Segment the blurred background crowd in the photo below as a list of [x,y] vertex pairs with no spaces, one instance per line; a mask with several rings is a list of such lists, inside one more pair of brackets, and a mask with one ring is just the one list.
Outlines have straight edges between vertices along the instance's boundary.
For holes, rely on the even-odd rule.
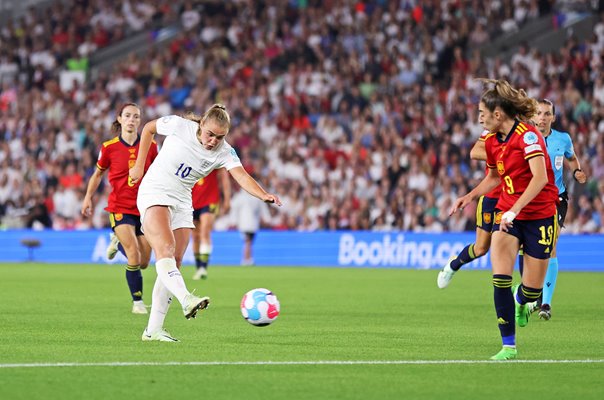
[[[8,18],[0,29],[0,215],[2,227],[80,229],[109,226],[104,208],[109,190],[107,182],[98,189],[94,216],[90,220],[80,217],[80,206],[102,142],[114,136],[109,129],[118,108],[123,102],[136,102],[143,110],[143,122],[165,115],[194,111],[200,113],[217,101],[227,105],[234,122],[227,140],[235,147],[246,169],[282,198],[284,207],[272,209],[264,222],[266,229],[293,230],[401,230],[429,232],[474,230],[475,210],[468,206],[461,215],[447,216],[452,201],[478,183],[484,174],[484,164],[469,159],[469,151],[482,131],[477,121],[477,104],[483,88],[474,77],[503,78],[537,98],[548,98],[555,103],[557,118],[554,128],[569,132],[588,178],[587,185],[579,185],[567,176],[571,205],[563,233],[604,232],[604,15],[601,1],[584,2],[579,11],[573,1],[522,0],[372,1],[334,0],[240,0],[224,1],[162,0],[57,0],[30,7],[21,15]],[[526,44],[490,57],[484,53],[493,42],[547,17],[558,28],[579,12],[595,15],[594,32],[583,39],[569,33],[555,52],[542,52]],[[177,34],[162,46],[151,46],[143,54],[125,53],[108,68],[91,73],[94,56],[140,32],[148,32],[151,40],[169,23],[177,27]],[[84,71],[88,79],[65,82],[64,71]],[[235,222],[226,214],[217,221],[217,229],[231,229]]]

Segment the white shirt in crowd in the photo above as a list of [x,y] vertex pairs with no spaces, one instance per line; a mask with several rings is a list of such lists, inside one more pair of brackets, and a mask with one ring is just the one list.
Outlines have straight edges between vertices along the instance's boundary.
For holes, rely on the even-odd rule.
[[261,220],[268,220],[270,217],[268,207],[264,202],[248,193],[244,190],[240,190],[231,200],[231,212],[232,220],[236,222],[237,228],[240,232],[251,233],[255,233],[260,227]]

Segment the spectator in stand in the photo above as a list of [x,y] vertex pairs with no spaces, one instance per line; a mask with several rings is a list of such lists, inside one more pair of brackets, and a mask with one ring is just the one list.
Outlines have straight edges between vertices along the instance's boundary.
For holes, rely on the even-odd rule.
[[254,265],[253,252],[253,245],[257,232],[260,228],[262,221],[266,221],[270,218],[267,206],[262,202],[247,193],[241,190],[234,195],[232,202],[232,217],[236,222],[237,228],[241,234],[244,243],[242,253],[241,265],[246,266],[250,266]]
[[[507,59],[497,61],[469,56],[473,36],[483,24],[489,41],[501,33],[505,14],[520,28],[529,23],[537,7],[520,5],[521,15],[514,15],[514,0],[502,0],[499,7],[474,7],[472,2],[418,3],[410,12],[403,1],[357,8],[345,2],[335,4],[310,2],[306,8],[284,1],[269,7],[249,7],[246,2],[214,2],[205,8],[198,25],[169,45],[170,52],[151,52],[99,75],[73,92],[61,90],[57,83],[67,54],[78,54],[78,46],[90,57],[95,47],[96,26],[101,27],[97,40],[109,47],[120,37],[118,32],[129,33],[143,24],[177,22],[185,1],[121,1],[120,7],[98,8],[95,2],[77,2],[74,7],[66,7],[59,2],[48,11],[33,8],[22,21],[9,21],[0,32],[6,63],[8,73],[0,73],[0,155],[4,151],[19,172],[26,163],[12,149],[4,150],[1,144],[25,137],[44,144],[40,150],[24,148],[25,153],[49,162],[39,169],[44,172],[58,156],[55,150],[61,147],[53,132],[57,128],[71,136],[81,125],[75,145],[77,172],[89,167],[80,155],[94,151],[108,138],[110,106],[129,100],[144,104],[145,120],[184,111],[170,105],[170,90],[176,87],[176,77],[184,77],[191,90],[184,98],[184,108],[219,100],[231,104],[234,127],[248,145],[246,165],[254,165],[263,179],[270,177],[272,186],[290,185],[293,178],[278,176],[282,162],[273,150],[289,148],[304,160],[304,170],[323,168],[311,176],[331,176],[338,158],[350,161],[357,151],[372,151],[372,146],[381,145],[386,155],[381,159],[370,157],[363,166],[369,171],[386,171],[398,160],[403,178],[408,174],[408,162],[413,156],[432,157],[430,174],[441,177],[440,170],[448,168],[456,195],[476,181],[477,164],[465,170],[466,157],[451,147],[442,154],[439,144],[451,145],[449,135],[453,135],[455,148],[470,150],[474,140],[463,132],[473,132],[474,119],[469,112],[482,90],[470,81],[475,76],[506,76],[533,96],[551,98],[560,109],[560,122],[577,139],[577,150],[591,157],[598,145],[598,133],[604,132],[604,112],[589,84],[601,74],[603,40],[601,20],[588,41],[568,40],[558,52],[543,54],[527,51],[528,63],[537,62],[547,79],[534,82],[536,69],[512,68]],[[333,117],[344,135],[321,144],[322,150],[312,153],[326,162],[306,166],[311,145],[318,136],[317,120]],[[72,20],[75,26],[75,42],[53,48],[49,43],[54,27]],[[337,195],[336,208],[354,194],[353,176],[344,174],[339,184],[328,187],[325,198]],[[371,190],[384,186],[387,201],[407,179],[392,179],[372,172]],[[453,73],[451,68],[457,46],[468,63]],[[569,80],[581,96],[566,103],[563,90]],[[322,185],[305,174],[295,179],[319,192]],[[116,85],[117,78],[128,84],[126,91],[106,91]],[[590,203],[595,202],[596,186],[593,179],[588,184]],[[93,24],[90,18],[98,14],[112,14],[113,22],[97,16]],[[565,4],[553,3],[546,6],[558,13]],[[115,31],[103,28],[100,20],[117,25]],[[302,117],[297,124],[304,128],[293,130],[295,112]],[[326,212],[313,222],[321,226],[326,220]],[[423,205],[425,195],[417,192],[416,202]],[[413,83],[400,81],[401,70]],[[393,212],[404,214],[402,201]],[[368,119],[372,120],[369,129],[360,128]]]

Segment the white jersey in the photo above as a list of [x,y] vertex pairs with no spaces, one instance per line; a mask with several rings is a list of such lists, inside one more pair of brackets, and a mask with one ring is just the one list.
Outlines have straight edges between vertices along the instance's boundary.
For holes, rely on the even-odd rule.
[[192,188],[198,180],[208,175],[212,170],[224,167],[228,170],[242,165],[234,149],[224,140],[217,149],[211,150],[205,149],[198,140],[197,135],[199,124],[175,115],[170,115],[158,119],[156,124],[158,133],[166,136],[160,151],[141,181],[138,194],[139,210],[143,204],[145,208],[153,205],[183,206],[192,208]]

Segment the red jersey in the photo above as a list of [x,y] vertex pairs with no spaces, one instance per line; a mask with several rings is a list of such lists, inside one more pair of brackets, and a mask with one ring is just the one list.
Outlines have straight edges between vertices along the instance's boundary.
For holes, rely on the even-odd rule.
[[[109,169],[108,179],[112,187],[108,200],[108,205],[105,210],[112,213],[116,213],[140,215],[137,206],[137,196],[140,183],[133,184],[130,179],[128,170],[134,166],[138,153],[140,136],[131,147],[121,139],[121,135],[114,138],[103,143],[99,153],[97,164],[97,168],[102,171]],[[145,164],[144,171],[146,172],[158,153],[157,143],[153,141],[149,150]]]
[[555,215],[558,198],[558,191],[555,185],[554,176],[550,158],[546,152],[546,146],[543,136],[535,127],[522,122],[517,122],[504,142],[500,139],[498,134],[489,134],[485,142],[487,155],[487,167],[496,168],[501,178],[501,193],[496,208],[504,212],[510,210],[514,204],[526,189],[532,177],[528,160],[541,155],[545,160],[548,182],[538,195],[523,208],[517,216],[518,220],[533,220],[547,218]]
[[[493,189],[485,195],[487,197],[497,199],[500,197],[501,193],[501,186],[499,185]],[[490,134],[489,130],[484,130],[478,140],[484,142],[486,141],[486,139]],[[489,174],[489,170],[488,166],[486,167],[485,168],[485,174]]]
[[192,200],[194,210],[200,209],[211,204],[218,204],[220,201],[220,194],[217,175],[219,170],[213,170],[210,174],[205,177],[200,179],[193,187],[192,192]]

